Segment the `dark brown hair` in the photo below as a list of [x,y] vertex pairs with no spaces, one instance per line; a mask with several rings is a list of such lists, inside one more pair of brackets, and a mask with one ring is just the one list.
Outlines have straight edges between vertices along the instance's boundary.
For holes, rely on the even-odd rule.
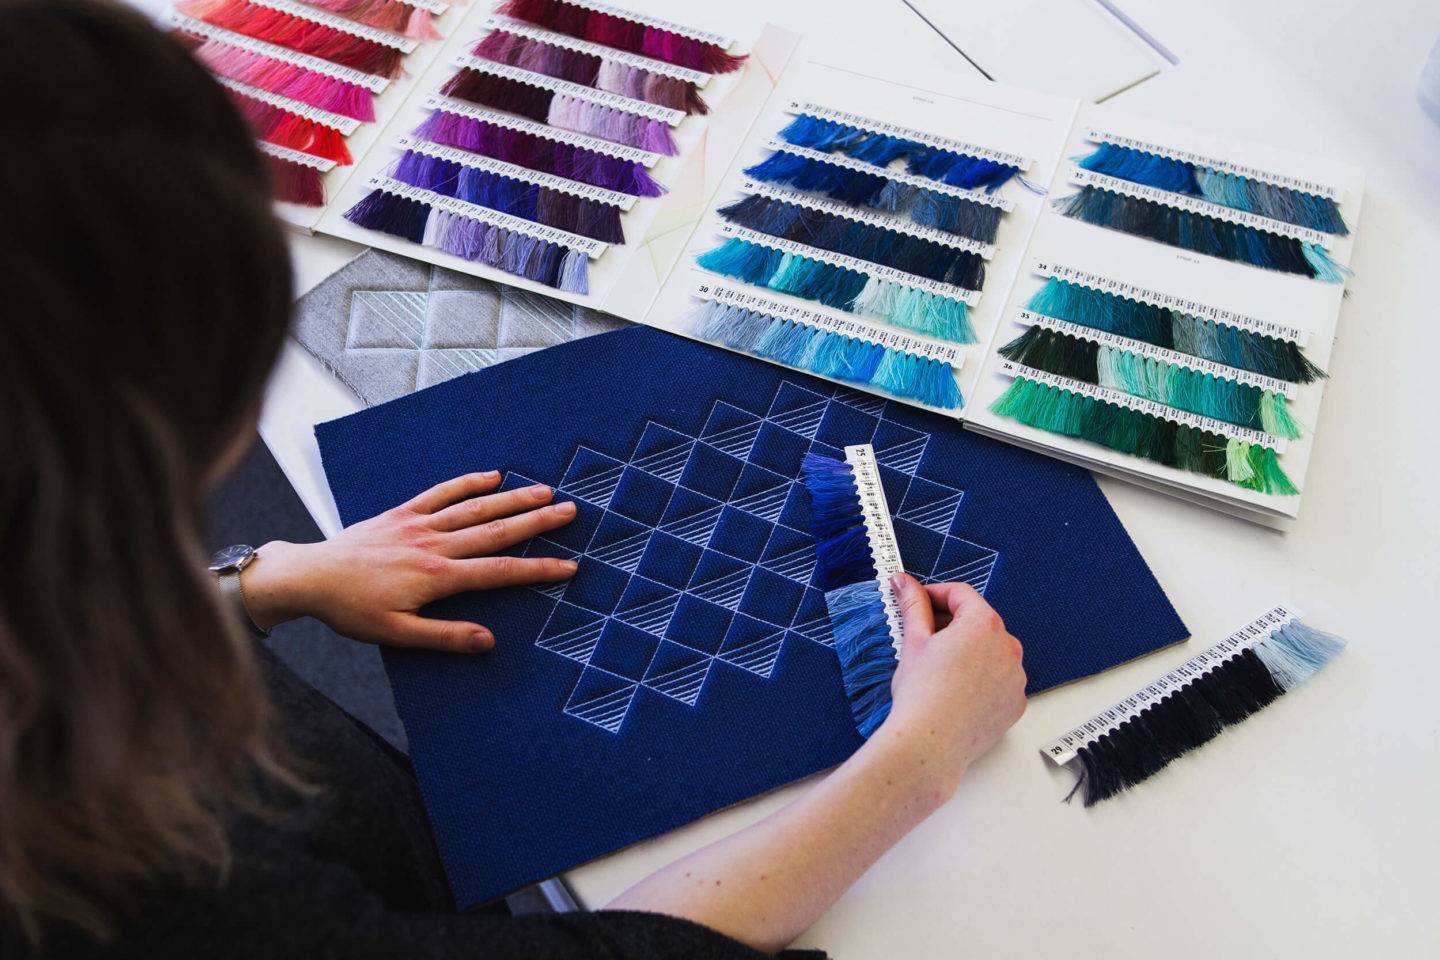
[[226,817],[261,772],[284,777],[248,640],[231,623],[204,568],[198,525],[205,478],[251,426],[288,322],[291,278],[286,246],[267,202],[266,166],[223,90],[175,43],[138,14],[117,5],[83,0],[0,0],[0,87],[8,96],[0,124],[0,534],[0,912],[35,937],[52,923],[107,936],[126,907],[126,892],[160,877],[215,878],[227,865]]

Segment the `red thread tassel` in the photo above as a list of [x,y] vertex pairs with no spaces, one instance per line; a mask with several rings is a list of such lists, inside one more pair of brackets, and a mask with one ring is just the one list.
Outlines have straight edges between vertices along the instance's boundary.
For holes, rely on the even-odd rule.
[[404,55],[398,48],[378,43],[320,24],[242,0],[191,0],[178,6],[180,12],[216,26],[368,73],[393,79],[402,74]]
[[324,205],[323,174],[317,168],[276,157],[266,155],[269,162],[274,197],[279,200],[310,207],[318,207]]

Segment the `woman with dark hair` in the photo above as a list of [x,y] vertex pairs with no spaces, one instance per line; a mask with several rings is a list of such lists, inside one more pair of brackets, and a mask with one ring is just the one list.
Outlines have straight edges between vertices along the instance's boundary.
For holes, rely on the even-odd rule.
[[[198,528],[201,496],[252,436],[264,385],[287,331],[292,283],[285,241],[269,211],[265,164],[221,88],[177,45],[132,11],[87,0],[0,0],[0,72],[7,95],[0,166],[0,286],[4,299],[4,342],[0,346],[0,942],[0,957],[263,957],[736,957],[780,949],[815,920],[878,856],[952,794],[968,764],[992,745],[1024,709],[1018,645],[983,600],[966,586],[900,582],[907,638],[890,717],[863,749],[780,812],[645,879],[600,913],[528,918],[455,914],[405,759],[283,669],[248,633],[206,569]],[[422,605],[451,593],[568,578],[574,564],[504,557],[503,550],[574,515],[547,487],[497,494],[494,473],[459,477],[319,545],[265,544],[234,579],[255,627],[309,614],[358,639],[478,654],[501,642],[479,625],[420,618]]]

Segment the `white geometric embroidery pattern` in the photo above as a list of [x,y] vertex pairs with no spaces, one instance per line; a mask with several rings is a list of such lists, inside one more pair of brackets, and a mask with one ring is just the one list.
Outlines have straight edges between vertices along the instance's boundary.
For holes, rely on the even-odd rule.
[[[833,646],[823,595],[812,583],[816,558],[799,464],[809,450],[841,459],[841,447],[862,442],[874,445],[906,569],[923,581],[963,581],[986,593],[999,553],[953,534],[964,492],[921,475],[930,435],[886,418],[887,400],[832,387],[827,394],[783,380],[763,414],[716,400],[697,435],[649,420],[625,460],[580,445],[556,486],[559,496],[577,502],[577,517],[569,526],[524,545],[524,555],[585,558],[574,580],[533,589],[552,604],[536,645],[582,666],[563,713],[618,734],[641,687],[693,708],[717,660],[769,680],[787,638]],[[512,472],[504,478],[504,490],[539,482]]]

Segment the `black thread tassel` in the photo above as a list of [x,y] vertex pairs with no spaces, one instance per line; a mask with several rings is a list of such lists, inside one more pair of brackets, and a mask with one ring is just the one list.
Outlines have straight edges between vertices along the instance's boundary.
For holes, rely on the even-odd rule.
[[[1104,723],[1105,713],[1055,743],[1047,752],[1055,752],[1056,745],[1073,743],[1074,759],[1068,762],[1079,770],[1079,778],[1067,801],[1079,791],[1086,807],[1110,798],[1150,778],[1172,762],[1264,708],[1324,667],[1345,647],[1342,639],[1307,626],[1282,608],[1278,608],[1145,688],[1147,692],[1169,684],[1172,688],[1132,717],[1117,724]],[[1246,642],[1236,645],[1236,637],[1246,637]],[[1144,690],[1132,700],[1147,696]]]

